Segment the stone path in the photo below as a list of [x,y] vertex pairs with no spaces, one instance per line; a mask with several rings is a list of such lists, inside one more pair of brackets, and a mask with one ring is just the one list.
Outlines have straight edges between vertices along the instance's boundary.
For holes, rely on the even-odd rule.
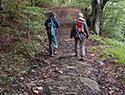
[[[80,11],[80,9],[73,10],[75,9],[71,8],[67,10],[66,8],[61,8],[63,9],[58,9],[56,10],[57,16],[61,22],[61,26],[59,30],[57,38],[58,40],[58,46],[59,46],[57,55],[53,57],[49,57],[48,54],[48,50],[43,50],[41,55],[34,61],[31,63],[34,69],[34,70],[31,71],[29,75],[20,78],[21,83],[19,88],[15,95],[124,95],[123,92],[124,94],[123,86],[120,88],[121,85],[116,83],[114,75],[113,75],[108,72],[113,72],[108,65],[104,65],[103,61],[99,63],[94,61],[94,55],[91,51],[87,49],[90,58],[86,59],[88,61],[80,61],[78,57],[74,57],[74,40],[69,38],[70,34],[72,21],[67,18],[68,19],[62,19],[68,17],[72,17],[72,14],[76,16],[76,12]],[[73,13],[64,13],[67,11],[71,12]],[[120,94],[116,94],[113,92],[122,93]],[[92,59],[91,61],[88,59]],[[18,80],[17,83],[19,83]],[[62,14],[64,15],[59,15]]]
[[[79,61],[78,57],[74,57],[73,55],[74,51],[74,40],[69,38],[71,29],[72,21],[64,19],[62,18],[71,17],[71,16],[72,15],[65,13],[66,11],[66,9],[62,9],[62,11],[60,10],[56,10],[56,13],[58,13],[57,17],[59,18],[61,22],[61,26],[59,30],[58,35],[57,37],[59,46],[58,53],[54,58],[48,60],[51,67],[54,67],[48,70],[50,76],[51,74],[52,76],[52,77],[45,80],[45,83],[48,87],[51,95],[99,95],[97,94],[101,91],[100,90],[98,83],[94,80],[90,79],[89,77],[91,73],[92,68],[91,65],[90,65],[85,62]],[[76,14],[78,13],[74,12],[76,16]],[[60,14],[64,14],[60,16]],[[76,11],[78,10],[73,10]],[[61,12],[58,12],[59,11]]]
[[53,70],[49,73],[52,74],[52,72],[56,72],[57,76],[56,80],[51,78],[46,80],[45,82],[47,86],[48,86],[51,93],[51,95],[98,95],[98,92],[100,92],[100,89],[98,83],[96,83],[96,81],[89,78],[88,78],[87,74],[91,73],[91,65],[86,64],[88,63],[77,61],[78,59],[74,57],[71,57],[67,58],[62,58],[56,63],[58,64],[56,68],[56,69]]

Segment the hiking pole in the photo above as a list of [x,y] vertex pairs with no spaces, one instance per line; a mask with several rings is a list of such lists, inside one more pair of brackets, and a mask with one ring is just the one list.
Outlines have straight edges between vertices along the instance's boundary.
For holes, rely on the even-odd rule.
[[77,30],[77,34],[80,40],[82,41],[82,39],[78,31]]

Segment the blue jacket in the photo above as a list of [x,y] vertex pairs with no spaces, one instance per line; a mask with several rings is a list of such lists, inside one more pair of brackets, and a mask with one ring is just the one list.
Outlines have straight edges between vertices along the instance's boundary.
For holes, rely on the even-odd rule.
[[[77,19],[84,21],[83,23],[83,27],[84,31],[86,34],[86,38],[88,38],[89,34],[89,33],[86,21],[85,19],[80,17],[80,18]],[[74,20],[71,31],[70,38],[74,37],[75,39],[76,37],[76,32],[75,28],[74,28],[77,22],[75,21],[77,20]]]
[[[52,17],[52,19],[55,25],[55,27],[56,35],[57,33],[57,29],[56,28],[59,28],[60,26],[60,24],[57,18]],[[46,31],[47,30],[48,30],[47,24],[50,19],[49,17],[45,22]]]

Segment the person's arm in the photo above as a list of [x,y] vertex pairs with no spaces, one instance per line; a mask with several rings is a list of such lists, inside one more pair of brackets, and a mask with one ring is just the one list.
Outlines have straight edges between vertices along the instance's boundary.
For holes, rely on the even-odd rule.
[[53,18],[53,21],[57,28],[61,27],[60,26],[60,24],[57,18]]
[[75,31],[74,28],[76,24],[76,23],[75,19],[72,25],[71,33],[70,34],[70,38],[71,38],[75,35]]
[[87,40],[89,35],[88,27],[86,21],[84,23],[85,28],[84,26],[84,29],[86,34]]

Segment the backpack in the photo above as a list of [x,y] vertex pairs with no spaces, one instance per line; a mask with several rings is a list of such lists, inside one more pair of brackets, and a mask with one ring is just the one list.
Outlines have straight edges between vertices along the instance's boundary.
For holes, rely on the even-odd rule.
[[47,29],[51,29],[52,26],[51,19],[48,19],[47,24],[46,28],[47,26]]
[[76,18],[76,23],[75,28],[76,32],[84,32],[83,25],[83,23],[84,21],[77,19]]
[[78,37],[81,41],[86,39],[86,35],[84,31],[84,26],[83,25],[84,21],[77,19],[76,20],[76,24],[74,28],[75,28],[76,32],[76,37]]

